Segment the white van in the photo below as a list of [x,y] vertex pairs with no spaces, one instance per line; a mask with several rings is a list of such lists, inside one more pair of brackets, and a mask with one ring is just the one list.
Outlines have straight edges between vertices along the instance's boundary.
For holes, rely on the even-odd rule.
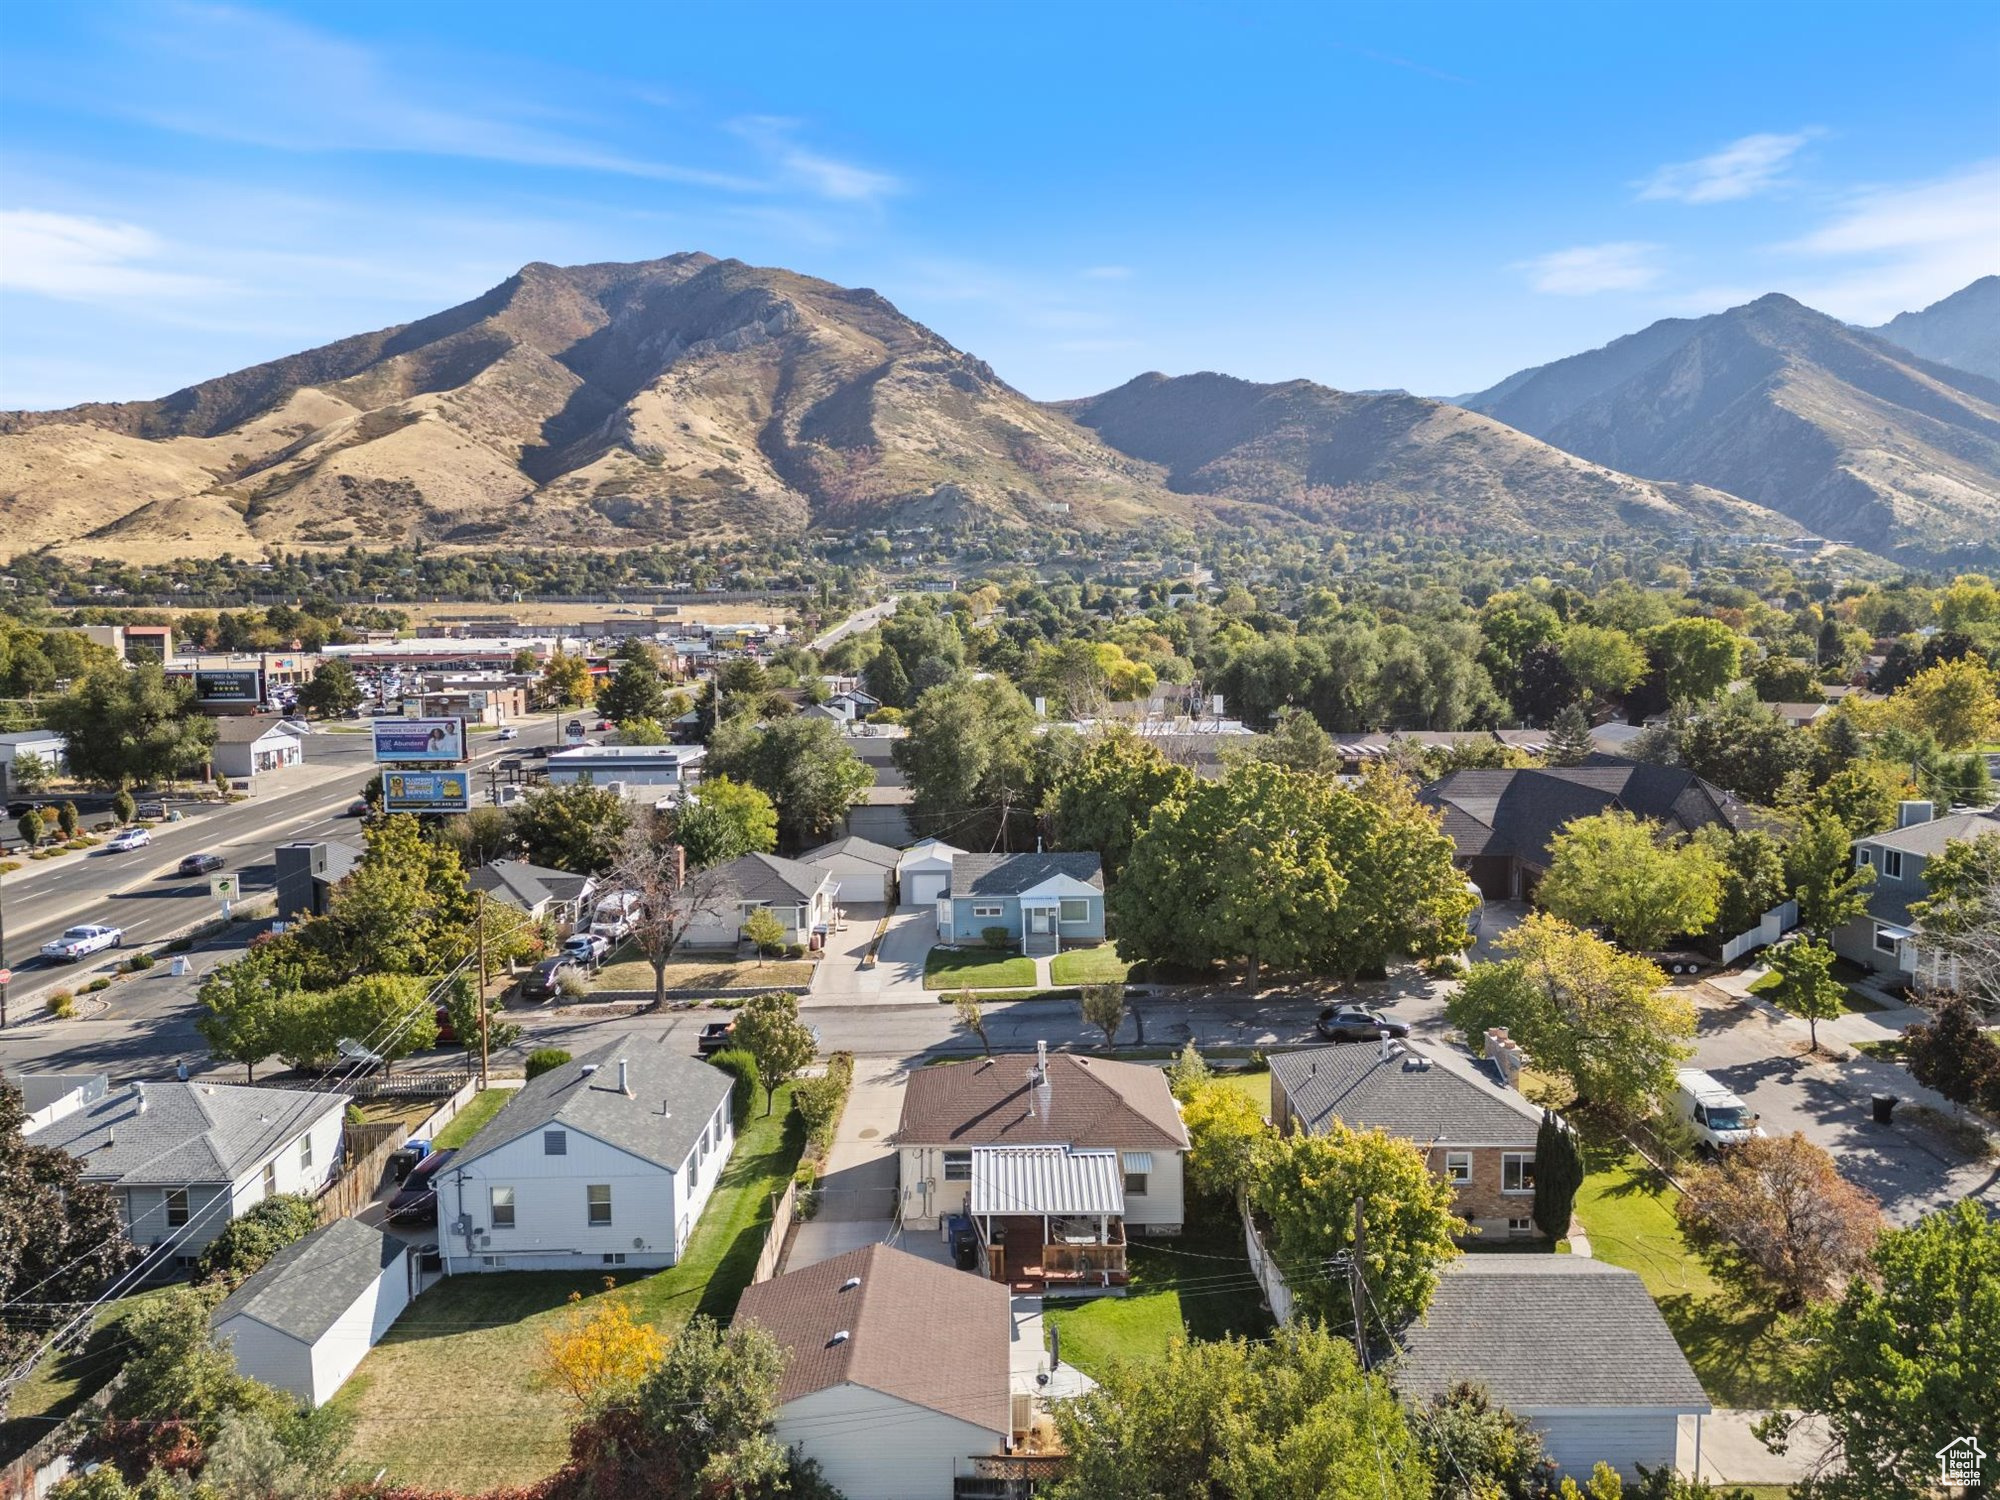
[[1702,1152],[1705,1156],[1765,1135],[1758,1122],[1760,1118],[1731,1091],[1705,1072],[1695,1069],[1676,1070],[1675,1110],[1680,1119],[1689,1125]]

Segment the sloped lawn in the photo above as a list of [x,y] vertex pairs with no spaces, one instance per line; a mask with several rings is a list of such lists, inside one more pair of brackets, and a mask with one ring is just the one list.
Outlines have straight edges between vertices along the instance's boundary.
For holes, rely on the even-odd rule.
[[935,947],[928,952],[925,965],[925,988],[936,990],[969,987],[977,989],[1030,988],[1036,979],[1035,961],[1022,955],[1005,955],[989,949],[958,949]]

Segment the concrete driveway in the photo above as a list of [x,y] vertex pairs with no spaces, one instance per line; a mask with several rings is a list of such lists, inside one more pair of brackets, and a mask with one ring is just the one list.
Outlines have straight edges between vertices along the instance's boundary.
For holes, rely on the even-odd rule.
[[836,934],[828,952],[816,968],[810,993],[803,1004],[936,1004],[936,996],[923,988],[924,961],[936,939],[935,916],[932,907],[894,910],[872,969],[861,965],[885,908],[879,907],[848,907],[847,930]]
[[897,1154],[889,1142],[899,1122],[907,1070],[898,1060],[859,1058],[851,1093],[819,1184],[819,1207],[813,1218],[798,1225],[783,1270],[800,1269],[872,1243],[892,1240],[907,1251],[941,1261],[949,1259],[936,1231],[912,1231],[897,1237],[895,1211],[899,1189]]

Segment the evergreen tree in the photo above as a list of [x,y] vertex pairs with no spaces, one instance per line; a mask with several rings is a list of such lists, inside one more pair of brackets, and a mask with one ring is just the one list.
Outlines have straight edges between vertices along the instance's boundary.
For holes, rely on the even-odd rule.
[[1580,705],[1571,702],[1558,713],[1552,726],[1546,753],[1546,762],[1552,766],[1579,766],[1594,750],[1589,721]]
[[1568,1236],[1575,1196],[1585,1176],[1584,1162],[1573,1130],[1552,1111],[1544,1110],[1538,1134],[1535,1158],[1535,1193],[1532,1213],[1535,1224],[1553,1241]]

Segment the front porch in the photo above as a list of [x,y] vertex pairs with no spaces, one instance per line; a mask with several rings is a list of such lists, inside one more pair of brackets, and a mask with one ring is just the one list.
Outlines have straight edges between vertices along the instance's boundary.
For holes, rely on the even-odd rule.
[[975,1148],[967,1209],[978,1237],[981,1268],[990,1279],[1006,1283],[1017,1293],[1094,1295],[1119,1291],[1128,1281],[1122,1169],[1115,1151],[1077,1151],[1057,1146]]

